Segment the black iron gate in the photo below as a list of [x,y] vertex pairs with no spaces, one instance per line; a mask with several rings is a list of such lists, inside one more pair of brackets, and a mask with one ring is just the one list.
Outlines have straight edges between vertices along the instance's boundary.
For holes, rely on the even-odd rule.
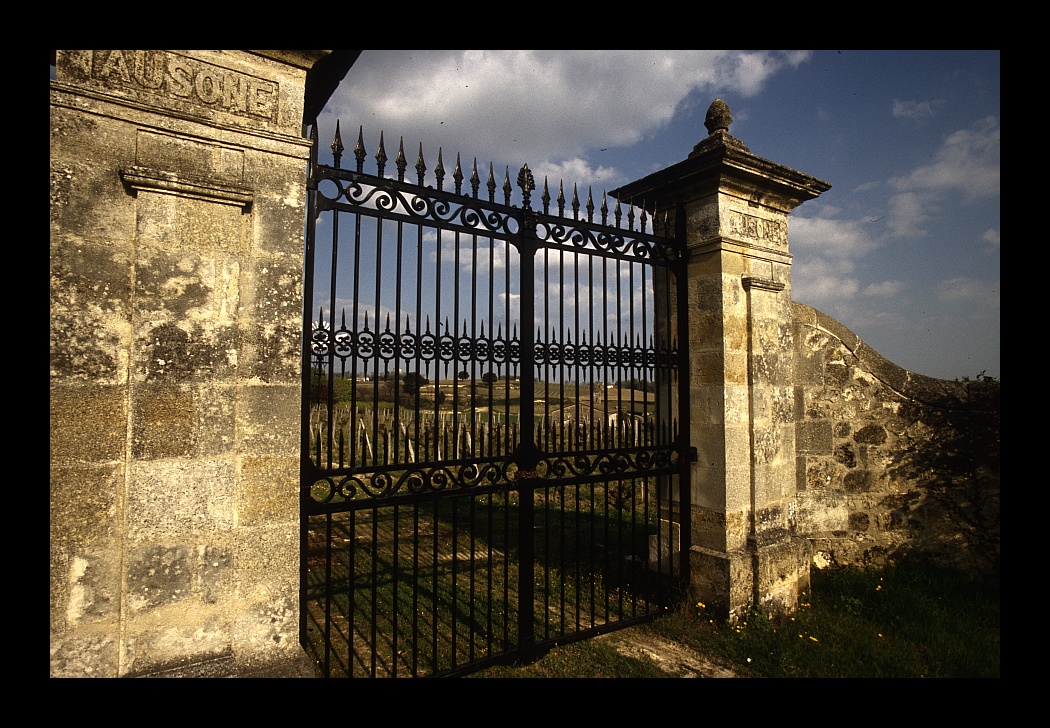
[[529,659],[549,646],[606,632],[655,616],[674,600],[689,573],[677,554],[688,547],[687,466],[682,379],[682,248],[671,235],[652,233],[648,213],[616,204],[611,219],[604,197],[596,219],[590,196],[582,212],[574,190],[567,215],[562,192],[553,203],[544,182],[540,210],[532,210],[535,184],[527,165],[517,174],[517,193],[506,173],[500,203],[491,165],[484,190],[475,163],[466,190],[458,159],[448,192],[440,152],[432,186],[426,186],[422,148],[415,168],[417,183],[406,182],[403,146],[396,159],[396,178],[385,177],[386,153],[380,141],[377,175],[364,174],[363,134],[355,150],[356,170],[340,169],[342,146],[337,130],[332,167],[312,161],[306,257],[302,496],[302,642],[325,676],[433,676],[461,674],[498,660]]

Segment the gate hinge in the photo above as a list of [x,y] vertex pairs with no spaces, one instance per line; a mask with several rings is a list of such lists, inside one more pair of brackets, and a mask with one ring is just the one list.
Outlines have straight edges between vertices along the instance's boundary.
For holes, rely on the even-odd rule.
[[698,462],[698,451],[696,447],[691,447],[688,449],[689,461],[694,463]]

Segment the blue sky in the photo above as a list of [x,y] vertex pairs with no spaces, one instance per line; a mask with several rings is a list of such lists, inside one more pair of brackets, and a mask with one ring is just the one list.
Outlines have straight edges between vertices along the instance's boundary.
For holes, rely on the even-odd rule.
[[706,134],[703,119],[710,102],[719,97],[729,105],[734,120],[730,131],[757,155],[832,183],[830,191],[796,209],[789,219],[793,298],[834,316],[891,361],[920,374],[949,379],[986,374],[999,377],[1000,51],[846,51],[523,50],[519,51],[364,50],[319,119],[322,150],[327,150],[337,117],[341,123],[348,165],[359,126],[363,126],[371,173],[381,130],[392,160],[402,136],[411,166],[422,143],[430,183],[439,146],[450,174],[458,152],[467,166],[476,158],[484,176],[491,161],[500,177],[508,166],[512,176],[526,162],[539,179],[600,194],[682,160]]

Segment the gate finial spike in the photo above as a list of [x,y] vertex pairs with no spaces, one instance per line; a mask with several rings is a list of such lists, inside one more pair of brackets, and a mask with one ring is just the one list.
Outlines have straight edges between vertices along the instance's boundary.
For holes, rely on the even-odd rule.
[[559,194],[558,198],[559,212],[559,216],[564,216],[565,199],[563,187],[563,179],[559,183]]
[[367,154],[363,140],[363,125],[359,127],[359,137],[354,151],[357,165],[357,172],[360,173],[363,171],[363,164]]
[[378,176],[381,177],[384,175],[385,164],[388,158],[385,149],[384,135],[382,131],[381,134],[380,145],[376,155],[376,158],[378,166]]
[[587,221],[592,223],[593,219],[593,214],[595,207],[593,201],[592,190],[589,185],[588,192],[588,196],[586,205],[587,215]]
[[461,169],[460,154],[457,152],[456,164],[453,176],[455,184],[455,190],[456,194],[462,194],[461,188],[464,177]]
[[442,149],[439,147],[438,161],[434,171],[437,182],[437,189],[440,191],[443,187],[443,179],[445,174],[445,170],[443,164]]
[[419,187],[424,185],[424,175],[426,170],[426,166],[424,160],[422,148],[422,144],[420,141],[417,159],[415,167],[417,174]]
[[524,209],[530,209],[530,203],[531,193],[535,188],[535,182],[533,174],[526,163],[519,172],[517,178],[517,184],[522,191],[523,199],[523,205]]
[[404,152],[404,141],[403,136],[400,138],[399,149],[395,162],[398,172],[398,181],[404,182],[404,176],[407,165],[407,161]]
[[337,120],[335,133],[331,148],[333,152],[334,164],[336,168],[340,168],[340,162],[342,153],[344,150],[344,146],[341,137],[339,120]]
[[478,194],[478,190],[480,185],[480,179],[477,168],[477,160],[475,156],[473,164],[473,171],[470,179],[472,190],[472,196],[476,199]]

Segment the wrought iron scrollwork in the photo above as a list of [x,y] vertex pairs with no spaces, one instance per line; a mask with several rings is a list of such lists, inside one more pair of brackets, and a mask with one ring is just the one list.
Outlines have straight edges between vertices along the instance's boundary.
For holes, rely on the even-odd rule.
[[[355,149],[356,170],[339,169],[343,143],[332,146],[336,167],[314,166],[310,188],[319,214],[332,211],[354,215],[357,239],[340,249],[335,229],[331,244],[333,272],[345,258],[369,262],[367,295],[361,295],[356,271],[350,295],[331,276],[332,288],[307,332],[318,421],[311,426],[312,466],[319,474],[311,490],[311,501],[335,508],[336,502],[377,500],[461,488],[498,487],[526,475],[546,480],[648,477],[669,469],[676,458],[671,388],[677,375],[679,349],[669,300],[661,304],[667,319],[656,325],[652,298],[637,306],[646,309],[640,329],[621,309],[619,296],[666,294],[683,258],[678,242],[650,231],[650,211],[617,201],[611,210],[604,195],[598,207],[589,189],[583,202],[574,186],[568,201],[560,183],[555,201],[544,179],[539,197],[533,172],[524,164],[514,178],[522,205],[512,206],[512,175],[506,169],[500,202],[494,170],[490,164],[484,200],[476,160],[468,180],[457,156],[451,189],[445,189],[445,172],[440,149],[431,187],[426,185],[422,146],[415,167],[417,183],[404,180],[409,167],[401,141],[393,179],[384,176],[387,158],[382,138],[375,158],[379,174],[364,173],[363,129]],[[532,320],[525,321],[525,307],[498,309],[471,300],[479,292],[495,297],[496,283],[479,284],[478,277],[504,270],[501,296],[531,301]],[[559,281],[557,290],[541,291],[541,265],[568,271],[564,260],[586,260],[586,281]],[[387,278],[395,266],[380,268],[380,260],[396,260],[396,270],[412,270],[419,290],[402,298],[401,281]],[[397,222],[392,244],[385,238],[362,242],[361,229],[392,230],[384,221]],[[588,288],[616,291],[596,304],[577,292]],[[593,318],[569,323],[565,312],[588,308]],[[535,313],[540,306],[561,307],[564,323],[553,317]],[[448,269],[455,269],[452,292],[440,288]],[[487,273],[476,260],[479,247],[489,252]],[[475,257],[466,264],[459,254],[466,249]],[[337,302],[351,299],[355,304],[342,309]],[[595,283],[593,269],[608,278]],[[452,245],[455,254],[441,256]],[[502,414],[492,403],[502,401]]]

